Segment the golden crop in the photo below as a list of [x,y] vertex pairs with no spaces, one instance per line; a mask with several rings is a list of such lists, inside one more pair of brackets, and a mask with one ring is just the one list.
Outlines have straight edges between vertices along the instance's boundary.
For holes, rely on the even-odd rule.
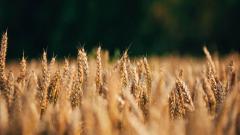
[[224,58],[220,58],[216,55],[212,56],[205,46],[203,50],[206,55],[206,60],[187,57],[182,58],[178,57],[162,57],[140,58],[132,59],[128,57],[127,50],[117,62],[109,62],[108,51],[102,51],[100,47],[97,50],[95,56],[88,56],[83,48],[79,49],[76,60],[65,59],[64,61],[58,61],[54,58],[48,63],[47,52],[44,52],[40,61],[28,61],[23,57],[19,64],[11,63],[6,65],[7,43],[7,32],[2,36],[0,56],[0,134],[20,134],[27,135],[36,134],[77,135],[81,134],[86,135],[126,135],[130,134],[149,135],[211,135],[215,134],[220,135],[231,135],[240,134],[240,63],[239,54],[232,54]]

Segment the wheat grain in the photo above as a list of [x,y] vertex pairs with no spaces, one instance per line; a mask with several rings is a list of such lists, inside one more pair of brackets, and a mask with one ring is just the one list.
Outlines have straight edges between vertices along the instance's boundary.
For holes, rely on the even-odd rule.
[[[96,54],[96,58],[93,58],[91,54],[87,58],[87,54],[83,48],[78,50],[77,61],[65,59],[64,63],[59,62],[54,56],[48,65],[47,53],[43,51],[42,61],[30,60],[27,61],[24,55],[19,65],[14,62],[6,62],[7,38],[7,32],[2,36],[0,58],[0,134],[77,134],[91,135],[100,134],[116,135],[129,134],[149,134],[153,135],[160,134],[215,134],[219,135],[224,134],[239,134],[240,112],[239,101],[240,103],[239,88],[239,54],[233,57],[214,57],[215,62],[205,46],[203,50],[207,58],[206,72],[203,66],[205,61],[189,57],[180,58],[175,56],[171,57],[162,57],[138,58],[134,59],[128,56],[128,50],[124,52],[123,56],[118,60],[109,61],[108,54],[99,47]],[[177,76],[173,76],[179,64],[182,69]]]
[[6,90],[7,92],[6,88],[7,90],[6,86],[7,88],[6,79],[7,79],[6,76],[6,72],[5,74],[6,70],[5,72],[6,64],[5,65],[6,61],[7,45],[8,36],[7,38],[7,32],[5,32],[2,36],[1,44],[0,57],[0,95],[2,95],[6,97]]
[[18,78],[17,77],[17,82],[20,83],[21,83],[22,87],[25,87],[26,80],[27,68],[27,63],[25,57],[24,56],[24,54],[20,63],[20,74]]
[[89,73],[89,69],[87,55],[84,49],[85,48],[81,48],[79,51],[79,61],[81,62],[83,71],[83,85],[82,83],[83,87],[84,92],[87,88],[88,84]]
[[151,95],[152,91],[151,93],[152,89],[152,80],[150,67],[146,58],[143,59],[144,63],[144,66],[146,71],[146,75],[147,89],[147,94],[149,102],[151,103]]
[[6,60],[7,46],[7,42],[8,38],[7,36],[7,32],[5,32],[2,36],[1,45],[0,60],[0,77],[1,81],[5,81],[6,79],[5,70],[6,64],[5,66]]
[[54,105],[57,101],[58,96],[60,89],[60,84],[61,80],[60,75],[60,71],[57,71],[54,76],[50,82],[48,89],[48,93],[47,98],[49,102],[50,103],[54,103]]
[[208,98],[207,103],[209,107],[210,114],[213,115],[215,114],[216,108],[216,100],[214,94],[211,89],[211,87],[209,83],[205,77],[203,77],[203,82],[202,80],[203,88],[204,92],[206,93],[207,97]]
[[102,85],[102,68],[101,53],[101,47],[99,47],[97,51],[97,56],[96,60],[97,64],[96,62],[97,67],[96,76],[96,89],[99,94],[100,94],[101,89]]
[[43,114],[46,108],[48,103],[47,96],[47,90],[49,85],[50,79],[50,75],[48,69],[47,57],[47,53],[44,51],[43,53],[41,65],[42,65],[42,80],[40,88],[40,99],[41,113]]

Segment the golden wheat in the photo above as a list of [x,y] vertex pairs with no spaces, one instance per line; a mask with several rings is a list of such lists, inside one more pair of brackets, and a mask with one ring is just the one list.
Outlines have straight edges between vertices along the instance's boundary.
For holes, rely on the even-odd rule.
[[[231,135],[235,135],[240,134],[239,126],[240,124],[240,70],[239,55],[237,54],[224,57],[212,56],[205,46],[203,50],[206,56],[206,60],[187,57],[183,58],[174,56],[172,57],[148,57],[132,59],[128,54],[128,50],[123,53],[122,57],[118,60],[109,61],[108,51],[102,50],[100,46],[96,52],[96,57],[89,56],[83,48],[78,49],[76,60],[66,59],[62,62],[53,57],[48,64],[47,54],[45,51],[40,61],[31,61],[26,59],[24,55],[19,63],[15,62],[6,65],[7,45],[7,32],[2,35],[0,57],[0,134],[22,134],[26,135],[41,134],[74,135],[125,135],[129,134],[154,135],[162,134],[166,135],[175,134],[222,135],[226,134]],[[181,65],[179,74],[174,75]]]

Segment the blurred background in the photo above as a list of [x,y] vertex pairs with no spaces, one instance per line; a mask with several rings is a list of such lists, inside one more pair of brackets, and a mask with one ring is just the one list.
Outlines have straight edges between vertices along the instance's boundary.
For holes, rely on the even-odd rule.
[[0,33],[8,31],[9,39],[8,58],[20,58],[24,50],[25,55],[29,57],[39,57],[44,49],[51,54],[57,54],[58,58],[72,56],[76,55],[76,48],[84,46],[88,52],[100,44],[104,49],[108,49],[112,55],[127,48],[130,48],[130,55],[165,55],[169,54],[190,55],[198,56],[202,55],[202,46],[207,45],[209,49],[217,51],[221,54],[226,54],[235,51],[240,52],[240,0],[38,0],[0,0]]

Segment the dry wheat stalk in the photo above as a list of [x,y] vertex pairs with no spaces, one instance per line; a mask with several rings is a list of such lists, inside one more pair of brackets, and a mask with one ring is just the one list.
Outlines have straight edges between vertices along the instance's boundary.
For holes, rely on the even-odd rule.
[[55,65],[56,61],[56,57],[55,56],[53,57],[52,58],[49,65],[49,70],[50,78],[54,73]]
[[78,51],[77,62],[77,80],[81,88],[83,83],[84,74],[83,72],[84,72],[82,60],[83,60],[83,55],[82,50],[79,49]]
[[54,103],[54,105],[57,101],[58,96],[60,89],[60,84],[61,80],[60,71],[57,71],[54,76],[50,82],[48,89],[48,93],[47,98],[49,103]]
[[169,103],[168,101],[169,107],[170,118],[172,119],[172,120],[176,118],[176,113],[175,115],[176,107],[176,97],[175,92],[173,89],[170,93],[169,98]]
[[150,108],[149,98],[147,92],[141,88],[140,87],[140,92],[138,102],[140,103],[138,103],[140,108],[142,111],[144,115],[146,121],[147,120],[149,119],[149,106]]
[[133,65],[131,72],[133,73],[130,73],[134,76],[133,77],[132,83],[131,92],[134,96],[136,99],[139,95],[138,88],[136,87],[140,87],[138,85],[139,77],[138,79],[137,68],[134,66]]
[[8,36],[7,38],[7,32],[5,32],[2,36],[1,44],[0,57],[0,95],[4,95],[6,98],[6,90],[7,92],[6,87],[7,87],[6,81],[7,77],[6,79],[6,72],[5,74],[6,70],[5,72],[6,64],[5,65],[6,61],[7,45]]
[[40,102],[41,110],[42,114],[43,114],[46,108],[48,103],[47,96],[48,88],[50,80],[50,75],[48,69],[47,57],[47,53],[44,51],[43,53],[41,65],[42,67],[42,80],[40,88]]
[[205,47],[204,45],[203,50],[207,58],[208,62],[209,62],[211,67],[213,71],[214,76],[216,74],[216,70],[215,65],[212,59],[211,55],[206,46]]
[[144,64],[145,72],[146,70],[146,75],[144,76],[146,76],[147,90],[147,94],[149,102],[151,103],[151,95],[152,91],[151,93],[152,89],[152,80],[150,67],[146,58],[143,59]]
[[212,92],[211,87],[209,83],[205,77],[204,76],[202,80],[203,88],[204,92],[206,93],[208,100],[207,99],[207,104],[209,108],[210,113],[211,115],[215,115],[216,109],[216,101],[213,91]]
[[5,32],[2,36],[1,45],[0,60],[0,79],[1,81],[5,81],[6,79],[5,70],[6,64],[5,66],[6,60],[7,46],[7,42],[8,38],[7,36],[7,32]]
[[185,109],[187,109],[189,111],[193,111],[194,109],[194,105],[191,97],[190,92],[186,84],[185,83],[184,81],[183,83],[182,76],[183,71],[181,70],[178,77],[176,81],[176,88],[178,92],[182,97]]
[[224,100],[226,93],[225,95],[225,91],[222,84],[216,74],[217,71],[216,70],[215,65],[209,52],[205,46],[203,49],[206,56],[208,60],[207,71],[207,76],[209,81],[211,85],[211,89],[213,90],[216,100],[217,105],[216,107],[218,111],[221,106]]
[[99,47],[97,51],[96,63],[97,67],[96,74],[96,89],[99,94],[100,94],[101,89],[103,81],[102,83],[102,68],[101,53],[101,47]]
[[84,75],[82,60],[83,57],[82,50],[79,49],[78,51],[77,62],[77,73],[74,77],[73,80],[72,91],[70,97],[71,102],[72,106],[72,107],[76,107],[81,105],[83,92],[82,88],[83,82],[83,73]]
[[11,107],[14,97],[14,80],[15,82],[14,78],[14,74],[10,71],[8,77],[7,82],[6,82],[8,87],[7,88],[7,102],[9,109]]
[[128,82],[128,76],[126,62],[124,61],[121,66],[122,66],[120,71],[121,75],[121,79],[123,90],[126,86],[127,88]]
[[137,74],[138,72],[139,83],[142,83],[144,79],[144,71],[145,73],[144,69],[145,71],[144,67],[144,63],[142,59],[141,58],[138,62],[137,60]]
[[129,78],[128,76],[127,67],[128,56],[127,51],[125,51],[121,59],[119,60],[121,61],[120,65],[121,63],[120,67],[120,71],[121,77],[122,87],[123,89],[127,87]]
[[88,83],[89,73],[89,69],[87,55],[84,49],[85,48],[81,48],[80,50],[79,48],[79,52],[78,56],[79,54],[79,59],[82,65],[83,73],[83,90],[85,91],[87,89]]
[[176,106],[175,104],[176,107],[174,113],[174,119],[179,119],[184,118],[184,117],[186,113],[186,111],[184,105],[184,100],[182,94],[181,96],[182,93],[176,89],[175,90],[176,94],[175,95],[175,102]]
[[190,92],[187,86],[182,80],[182,75],[183,71],[181,70],[176,80],[176,86],[174,90],[170,93],[169,100],[169,107],[170,115],[171,119],[177,119],[185,117],[186,111],[194,111],[194,107],[195,108],[191,97]]
[[227,69],[227,82],[225,90],[226,88],[226,92],[224,93],[228,94],[232,91],[234,84],[235,86],[236,80],[236,74],[234,65],[234,61],[233,63],[232,59],[228,65],[226,71]]
[[22,87],[25,87],[26,80],[27,68],[27,63],[25,57],[24,56],[24,54],[20,63],[20,74],[18,78],[17,77],[17,82],[20,83],[21,83]]
[[62,86],[64,87],[64,91],[62,91],[62,95],[66,98],[64,99],[69,99],[71,94],[73,79],[73,72],[72,74],[68,59],[65,59],[64,62],[63,72],[62,75]]
[[67,60],[65,57],[64,61],[63,74],[63,78],[62,76],[63,80],[68,79],[70,70],[68,58]]
[[72,106],[72,107],[76,107],[80,105],[82,100],[82,94],[83,96],[82,88],[76,76],[75,75],[74,80],[72,87],[72,91],[70,97],[71,102]]

